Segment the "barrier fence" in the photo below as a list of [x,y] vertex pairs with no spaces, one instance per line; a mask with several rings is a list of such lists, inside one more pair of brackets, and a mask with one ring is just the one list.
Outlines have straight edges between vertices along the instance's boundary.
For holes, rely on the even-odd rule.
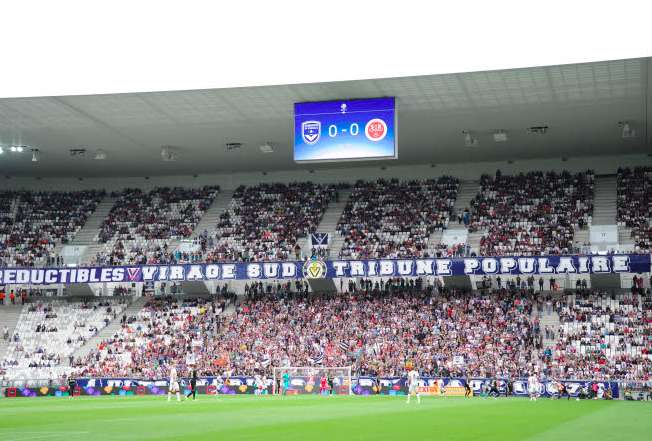
[[[75,381],[74,396],[95,396],[166,395],[168,391],[168,380],[149,380],[125,378],[80,378]],[[264,386],[259,388],[260,378],[249,376],[233,376],[229,378],[213,377],[202,377],[197,380],[197,392],[201,394],[214,395],[271,394],[280,388],[274,386],[272,379],[264,379]],[[46,380],[34,380],[6,381],[0,382],[3,398],[58,397],[69,396],[71,390],[67,384],[61,384]],[[403,377],[383,377],[361,376],[352,378],[351,390],[354,395],[407,395],[407,379]],[[592,396],[593,385],[597,385],[600,398],[607,397],[606,392],[615,399],[622,397],[621,392],[629,388],[638,391],[645,391],[649,384],[613,381],[569,380],[559,380],[565,386],[571,398],[579,397],[583,391]],[[423,377],[420,381],[420,392],[425,395],[440,395],[440,378],[446,395],[464,395],[467,383],[467,379],[459,378]],[[496,378],[499,394],[517,397],[528,397],[528,379],[519,379],[509,380]],[[319,394],[319,378],[307,376],[292,377],[289,390],[291,394]],[[469,378],[468,383],[474,395],[485,393],[494,378]],[[552,397],[557,395],[556,383],[547,379],[539,383],[539,395],[546,397]],[[347,379],[335,377],[333,381],[333,388],[348,388]],[[180,383],[182,392],[188,393],[190,389],[190,380],[181,378]]]

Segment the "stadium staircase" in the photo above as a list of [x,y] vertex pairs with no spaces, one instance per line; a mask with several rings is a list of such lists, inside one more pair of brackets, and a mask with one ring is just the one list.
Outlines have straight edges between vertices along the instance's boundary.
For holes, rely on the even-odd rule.
[[633,248],[634,242],[631,236],[632,229],[625,226],[618,226],[618,242],[619,246],[624,247],[628,247],[628,246]]
[[126,309],[105,327],[95,336],[90,339],[73,353],[74,358],[84,357],[89,354],[92,350],[96,349],[102,341],[111,337],[121,328],[121,323],[122,315],[129,317],[136,315],[144,306],[147,299],[144,297],[136,297]]
[[234,194],[233,189],[228,191],[220,191],[206,211],[200,221],[195,228],[190,238],[196,237],[205,231],[211,232],[215,230],[220,216],[228,209]]
[[0,360],[4,360],[5,353],[8,346],[8,341],[6,341],[1,337],[5,326],[8,328],[10,339],[13,335],[22,310],[22,305],[0,305]]
[[[195,228],[191,236],[191,239],[196,237],[205,231],[210,233],[215,231],[219,218],[229,207],[235,191],[229,191],[221,191],[216,197],[206,211]],[[203,281],[185,281],[180,283],[184,294],[201,295],[208,295],[211,291],[209,285]],[[178,240],[173,240],[170,244],[172,249],[176,250],[182,242]]]
[[592,225],[615,225],[617,214],[617,179],[615,175],[600,175],[595,177],[594,198],[594,207],[592,219]]
[[[330,233],[330,242],[331,258],[337,258],[344,242],[344,237],[339,234],[336,229],[338,222],[351,195],[351,190],[339,190],[339,202],[330,203],[321,220],[316,231],[322,233]],[[303,256],[310,256],[311,252],[311,248],[310,236],[302,239],[300,243]]]
[[547,313],[545,304],[544,304],[541,316],[539,316],[539,312],[537,307],[533,308],[532,315],[532,319],[538,318],[540,325],[541,333],[543,337],[543,348],[554,348],[556,340],[555,338],[546,338],[545,329],[547,327],[553,331],[555,336],[558,336],[560,326],[560,322],[558,314],[553,309],[551,313]]
[[89,217],[87,221],[71,242],[70,245],[77,246],[86,246],[86,249],[81,258],[81,265],[89,264],[98,251],[102,248],[103,244],[97,243],[96,239],[99,234],[101,225],[106,218],[118,198],[107,196],[99,203],[94,213]]
[[[459,214],[463,213],[465,208],[471,208],[471,202],[478,192],[480,188],[480,184],[479,181],[461,181],[459,186],[455,203],[453,209],[454,213]],[[468,232],[467,242],[473,252],[479,253],[480,240],[484,234],[484,231],[481,231],[473,233]],[[465,229],[464,224],[458,224],[457,219],[451,219],[448,226],[449,229]],[[434,249],[439,243],[434,243],[429,240],[429,249]],[[434,235],[430,237],[436,241],[436,236]],[[441,234],[438,239],[441,241]]]

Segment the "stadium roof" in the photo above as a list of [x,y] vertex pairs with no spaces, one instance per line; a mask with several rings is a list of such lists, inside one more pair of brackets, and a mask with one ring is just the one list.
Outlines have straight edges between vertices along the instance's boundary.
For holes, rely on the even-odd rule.
[[[640,153],[647,153],[652,142],[648,129],[652,121],[651,106],[652,58],[641,58],[581,64],[481,72],[326,83],[221,89],[99,95],[0,99],[0,144],[6,152],[0,156],[0,174],[15,176],[149,176],[341,167],[341,163],[298,165],[292,159],[293,102],[385,96],[397,96],[399,159],[388,164],[472,162]],[[176,162],[162,162],[161,146],[173,146],[179,156]],[[469,130],[479,141],[479,146],[465,147],[462,130]],[[625,140],[618,124],[625,120],[637,134]],[[526,129],[533,126],[549,126],[546,135],[527,133]],[[508,142],[494,142],[492,132],[504,129]],[[27,150],[21,154],[7,152],[10,145],[25,145]],[[69,149],[87,149],[87,155],[71,157]],[[265,143],[273,145],[274,153],[262,153],[259,146]],[[106,160],[93,160],[97,149],[106,151]],[[40,161],[32,162],[31,148],[39,149]],[[225,143],[243,143],[240,149],[226,150]],[[360,162],[347,165],[370,165]]]

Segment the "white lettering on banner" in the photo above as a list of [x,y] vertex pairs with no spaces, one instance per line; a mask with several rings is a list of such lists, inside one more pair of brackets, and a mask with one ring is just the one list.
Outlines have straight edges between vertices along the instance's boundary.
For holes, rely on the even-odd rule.
[[60,282],[63,283],[68,283],[69,279],[68,278],[71,270],[63,269],[59,271],[60,277]]
[[613,271],[616,272],[625,272],[629,271],[629,257],[627,256],[613,256]]
[[549,259],[547,258],[538,258],[539,272],[539,274],[549,274],[554,273],[554,268],[549,265]]
[[96,283],[100,282],[100,278],[98,278],[98,269],[96,268],[91,268],[93,269],[89,269],[89,282],[92,283]]
[[211,264],[207,265],[205,269],[205,273],[206,279],[211,280],[218,279],[220,274],[220,269],[219,265],[218,265]]
[[560,257],[560,261],[558,267],[557,265],[556,272],[559,273],[575,273],[576,271],[571,258],[569,257]]
[[588,261],[589,261],[588,257],[579,256],[578,260],[579,266],[578,271],[581,273],[587,273],[589,272]]
[[149,281],[154,280],[154,278],[157,272],[158,272],[158,268],[154,266],[146,266],[142,268],[143,280],[144,281]]
[[261,269],[259,264],[248,264],[247,267],[247,274],[249,278],[259,278],[261,274]]
[[430,259],[421,259],[416,261],[416,275],[430,275],[434,274],[433,267],[434,260]]
[[51,284],[56,283],[58,282],[57,277],[57,271],[55,270],[46,270],[44,278],[44,282],[47,284]]
[[81,283],[85,283],[88,282],[89,278],[89,273],[88,269],[82,268],[78,270],[77,278],[77,282]]
[[368,270],[367,275],[370,276],[376,276],[377,274],[377,262],[375,261],[369,261],[367,267],[368,265]]
[[37,284],[39,284],[43,283],[44,275],[44,271],[42,270],[32,270],[31,272],[30,279],[30,283]]
[[518,259],[518,263],[519,271],[523,274],[529,274],[534,272],[535,266],[535,259],[533,258],[520,258]]
[[480,265],[478,259],[471,258],[468,258],[464,259],[464,273],[467,274],[474,274],[476,269],[478,269]]
[[124,279],[124,268],[114,268],[112,272],[112,281],[117,282],[123,281]]
[[110,268],[102,268],[101,273],[101,281],[103,282],[107,282],[111,281],[111,278],[112,272]]
[[278,276],[278,264],[272,263],[264,263],[263,266],[264,276],[267,278],[277,278]]
[[171,266],[170,269],[170,280],[183,280],[184,278],[184,267],[182,266],[177,265],[175,266]]
[[202,267],[199,265],[190,265],[189,270],[186,276],[186,280],[203,280],[204,276],[202,272]]
[[500,261],[500,272],[503,273],[509,273],[514,269],[516,268],[517,264],[516,259],[507,257],[509,258],[501,258]]
[[381,260],[380,263],[380,275],[383,276],[390,276],[394,275],[394,263],[391,261],[385,260]]
[[607,257],[599,256],[596,256],[592,257],[592,262],[593,272],[597,273],[608,272],[609,272],[609,265]]
[[160,266],[162,267],[159,267],[158,275],[158,279],[159,281],[168,279],[169,268],[165,266]]
[[29,270],[18,270],[16,274],[16,283],[23,284],[29,283],[29,278],[30,280],[29,274]]
[[364,267],[364,263],[359,261],[352,261],[350,264],[350,276],[365,276]]
[[482,261],[482,271],[488,274],[492,274],[497,272],[498,263],[496,259],[494,258],[484,258]]
[[407,260],[399,260],[397,263],[398,274],[401,275],[407,276],[412,274],[412,269],[413,261]]
[[450,267],[452,263],[450,259],[438,259],[436,262],[436,274],[439,275],[451,275],[451,271]]
[[297,277],[296,276],[296,264],[292,263],[284,263],[281,265],[282,269],[282,277],[287,278]]
[[331,263],[335,269],[335,276],[338,277],[344,277],[345,275],[345,271],[343,270],[348,267],[348,263],[347,262],[339,261],[335,261]]

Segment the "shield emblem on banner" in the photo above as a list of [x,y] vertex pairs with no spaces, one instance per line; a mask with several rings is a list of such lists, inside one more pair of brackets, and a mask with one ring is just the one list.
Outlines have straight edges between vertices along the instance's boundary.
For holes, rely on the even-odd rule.
[[320,139],[321,129],[321,121],[304,121],[301,125],[301,129],[302,137],[305,143],[310,145],[314,145]]

